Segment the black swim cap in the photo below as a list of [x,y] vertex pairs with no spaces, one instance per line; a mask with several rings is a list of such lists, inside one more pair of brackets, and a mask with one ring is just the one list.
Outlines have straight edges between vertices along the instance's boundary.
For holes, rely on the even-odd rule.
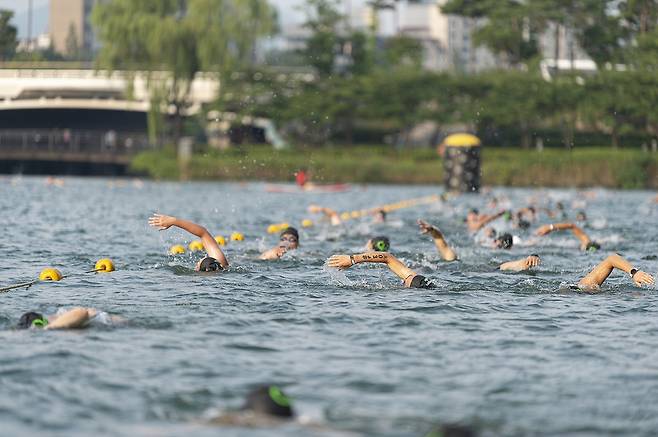
[[501,235],[495,240],[499,248],[508,249],[512,248],[513,242],[513,238],[511,234],[507,233]]
[[221,265],[215,258],[210,257],[206,257],[201,260],[201,261],[199,265],[199,271],[205,272],[218,271],[223,270],[223,269]]
[[286,234],[294,236],[299,242],[299,235],[297,229],[293,227],[287,227],[280,235],[280,237]]
[[410,284],[411,289],[412,288],[434,288],[434,286],[427,278],[422,275],[418,275],[414,276]]
[[261,386],[251,391],[248,395],[243,410],[250,410],[259,413],[278,417],[289,418],[293,416],[292,401],[282,391],[279,387],[272,385],[267,386]]
[[32,327],[34,321],[45,321],[47,325],[47,320],[42,314],[35,312],[27,312],[21,316],[18,323],[16,327],[18,329],[27,329]]
[[600,249],[602,247],[598,243],[594,241],[590,241],[586,246],[585,250],[588,251],[596,251]]
[[479,210],[475,208],[473,208],[469,210],[469,213],[479,214]]
[[519,219],[518,224],[519,228],[524,229],[528,229],[531,225],[531,223],[523,219]]
[[372,246],[375,251],[386,252],[390,249],[390,241],[388,237],[382,236],[372,237],[371,242]]

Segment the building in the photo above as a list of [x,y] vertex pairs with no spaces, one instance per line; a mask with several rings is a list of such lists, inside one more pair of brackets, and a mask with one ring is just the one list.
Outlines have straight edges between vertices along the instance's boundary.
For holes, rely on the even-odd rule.
[[76,56],[89,57],[98,50],[99,45],[94,33],[91,23],[91,13],[95,4],[104,0],[50,0],[50,4],[49,27],[54,49],[59,53],[70,56]]
[[382,25],[376,30],[379,37],[389,37],[395,35],[405,35],[421,41],[425,49],[425,55],[424,64],[426,68],[434,70],[457,70],[471,72],[479,71],[496,66],[496,57],[486,49],[474,45],[471,35],[477,24],[477,20],[459,16],[443,14],[440,7],[447,0],[431,0],[418,2],[393,2],[390,7],[377,11],[369,10],[365,16],[370,18],[363,24],[368,25],[375,20]]

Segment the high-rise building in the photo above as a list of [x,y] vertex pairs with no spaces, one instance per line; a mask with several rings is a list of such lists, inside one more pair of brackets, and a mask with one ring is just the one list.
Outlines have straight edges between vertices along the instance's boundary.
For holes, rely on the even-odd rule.
[[[383,27],[378,29],[378,36],[385,37],[398,34],[409,36],[421,42],[424,48],[424,67],[435,70],[457,70],[473,72],[490,68],[496,65],[496,59],[490,51],[482,47],[478,47],[473,43],[471,34],[477,25],[477,20],[469,18],[444,14],[440,9],[446,0],[424,0],[409,2],[391,2],[394,17],[394,28],[388,29]],[[378,11],[372,11],[370,15],[383,13]],[[384,13],[392,13],[384,10]]]
[[92,55],[98,48],[98,43],[95,37],[91,23],[90,16],[94,6],[104,0],[50,0],[50,10],[49,27],[54,48],[56,52],[68,55]]

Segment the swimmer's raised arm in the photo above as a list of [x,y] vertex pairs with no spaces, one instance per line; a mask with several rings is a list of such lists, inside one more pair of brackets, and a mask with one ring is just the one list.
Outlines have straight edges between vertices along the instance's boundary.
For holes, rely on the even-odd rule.
[[90,308],[76,307],[58,316],[43,329],[70,329],[81,328],[87,323],[89,319],[95,316],[97,312],[95,309]]
[[530,255],[528,257],[513,261],[502,263],[499,267],[500,270],[509,271],[514,271],[516,272],[528,270],[532,267],[537,267],[540,263],[540,259],[538,255]]
[[566,230],[571,230],[575,237],[579,240],[580,244],[580,249],[585,250],[592,245],[595,245],[598,249],[598,244],[593,242],[587,234],[579,227],[573,223],[554,223],[556,224],[543,225],[537,229],[536,234],[540,236],[546,235],[550,233],[555,231]]
[[323,207],[316,205],[310,205],[307,210],[312,213],[322,213],[330,219],[332,225],[336,226],[341,224],[341,219],[337,212],[329,208]]
[[415,272],[407,267],[394,256],[386,252],[372,252],[370,253],[366,253],[350,255],[334,255],[328,259],[327,263],[329,266],[341,269],[345,269],[360,263],[386,263],[390,270],[400,278],[405,280],[410,276],[416,275]]
[[229,265],[226,257],[216,241],[205,227],[189,221],[184,220],[171,216],[154,213],[148,220],[149,225],[160,230],[165,230],[172,226],[178,227],[200,238],[205,250],[209,257],[216,259],[225,270]]
[[616,253],[609,256],[592,270],[591,272],[579,281],[578,286],[585,288],[596,288],[604,282],[615,268],[623,271],[629,274],[635,284],[639,287],[643,285],[649,285],[654,284],[654,278],[650,275],[642,271],[636,269],[626,260]]
[[443,235],[438,228],[435,227],[420,219],[418,221],[419,228],[420,226],[421,233],[430,235],[433,240],[435,245],[441,256],[445,261],[453,261],[457,259],[457,256],[453,249],[447,244]]
[[504,215],[508,211],[502,210],[497,213],[492,215],[483,215],[479,216],[476,220],[468,223],[468,227],[470,231],[478,231],[489,223],[495,220]]

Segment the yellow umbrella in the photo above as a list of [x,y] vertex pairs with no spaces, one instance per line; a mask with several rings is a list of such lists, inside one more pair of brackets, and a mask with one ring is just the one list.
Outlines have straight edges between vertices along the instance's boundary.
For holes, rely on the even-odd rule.
[[471,147],[480,146],[481,142],[479,138],[471,134],[463,133],[459,133],[457,134],[453,134],[446,137],[443,142],[444,146],[455,147]]

